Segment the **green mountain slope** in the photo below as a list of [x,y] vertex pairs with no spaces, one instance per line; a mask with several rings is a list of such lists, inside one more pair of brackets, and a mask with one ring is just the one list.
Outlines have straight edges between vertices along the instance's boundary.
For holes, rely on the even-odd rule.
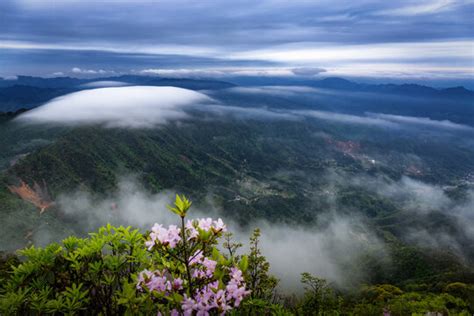
[[[451,192],[462,200],[465,189],[464,176],[468,170],[474,170],[474,154],[469,148],[455,145],[443,139],[426,142],[426,135],[385,131],[375,127],[346,126],[316,119],[293,121],[211,117],[197,113],[195,119],[165,125],[152,129],[116,129],[88,126],[77,128],[49,128],[45,126],[28,126],[28,133],[18,133],[18,126],[10,122],[3,125],[5,134],[12,136],[4,140],[5,157],[9,156],[15,147],[13,142],[21,135],[25,142],[40,136],[49,142],[37,147],[30,147],[14,154],[23,154],[14,165],[3,171],[0,186],[1,216],[6,219],[2,238],[12,250],[32,240],[31,236],[40,231],[49,233],[52,240],[71,232],[83,233],[77,224],[81,214],[64,216],[59,205],[53,206],[40,216],[38,210],[9,191],[6,185],[17,185],[24,180],[31,188],[36,183],[45,183],[54,201],[63,193],[87,190],[99,200],[117,189],[120,178],[124,175],[135,175],[148,191],[153,193],[169,190],[187,194],[199,205],[207,206],[211,203],[221,209],[224,216],[235,220],[243,225],[249,225],[261,218],[273,223],[283,222],[310,228],[320,221],[318,215],[333,212],[347,216],[362,217],[388,245],[388,253],[395,259],[390,269],[370,255],[360,264],[370,270],[373,282],[387,281],[392,283],[409,282],[416,280],[458,279],[459,275],[470,275],[465,265],[451,249],[433,252],[411,245],[405,238],[408,229],[428,228],[434,231],[442,231],[451,225],[455,229],[457,225],[452,218],[415,214],[396,199],[357,184],[366,179],[390,181],[396,184],[405,176],[435,185],[443,183],[452,183]],[[469,238],[455,235],[459,243],[468,250]],[[474,254],[466,250],[468,259]]]

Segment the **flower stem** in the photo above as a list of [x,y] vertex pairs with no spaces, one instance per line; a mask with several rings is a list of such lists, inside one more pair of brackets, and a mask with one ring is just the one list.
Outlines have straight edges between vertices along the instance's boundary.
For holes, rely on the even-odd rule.
[[188,289],[189,293],[188,293],[191,297],[193,290],[191,275],[189,264],[189,257],[187,249],[187,240],[185,232],[185,225],[184,216],[181,216],[181,231],[183,243],[184,253],[185,260],[184,261],[188,282]]

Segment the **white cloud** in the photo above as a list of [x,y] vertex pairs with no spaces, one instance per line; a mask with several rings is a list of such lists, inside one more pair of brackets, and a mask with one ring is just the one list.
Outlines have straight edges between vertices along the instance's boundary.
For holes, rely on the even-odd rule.
[[355,263],[367,252],[378,251],[380,257],[384,251],[384,245],[368,227],[353,214],[349,217],[326,214],[322,214],[318,219],[326,224],[311,229],[284,225],[273,224],[266,222],[257,223],[261,228],[262,233],[261,242],[262,251],[271,265],[271,270],[280,280],[280,285],[287,290],[296,291],[302,287],[299,281],[302,273],[307,272],[324,278],[342,287],[348,288],[357,284],[363,280],[366,272],[362,267]]
[[374,13],[380,15],[403,16],[413,16],[420,15],[433,14],[445,11],[451,9],[453,4],[456,2],[452,0],[437,0],[435,1],[424,1],[424,3],[411,5],[407,6],[403,6],[398,8],[378,11]]
[[[325,62],[328,66],[324,68],[302,67],[293,68],[291,67],[253,67],[231,68],[179,68],[175,69],[153,68],[142,69],[134,73],[145,75],[153,75],[180,78],[187,78],[194,77],[199,78],[206,77],[223,78],[235,76],[257,77],[313,77],[324,74],[324,76],[346,76],[367,77],[421,79],[465,78],[470,79],[474,74],[472,67],[468,65],[463,66],[462,64],[456,66],[431,63],[414,63],[398,61],[394,62],[348,61],[351,57],[338,59],[337,63]],[[384,60],[385,56],[379,56],[378,58]]]
[[202,110],[220,116],[231,116],[240,119],[263,120],[298,120],[302,118],[289,112],[284,110],[280,111],[263,107],[259,108],[255,107],[243,107],[224,105],[208,105],[200,109]]
[[233,71],[232,75],[239,76],[270,76],[274,77],[283,76],[290,76],[294,75],[294,74],[291,68],[258,68],[254,69],[250,68],[241,68],[241,69]]
[[395,123],[382,119],[369,117],[338,113],[325,111],[311,110],[295,110],[290,112],[292,113],[304,116],[317,118],[320,119],[334,121],[342,123],[370,125],[382,127],[388,127],[395,128],[400,126]]
[[139,74],[151,75],[155,75],[180,78],[185,77],[218,77],[241,76],[270,76],[275,77],[300,76],[313,76],[326,70],[319,68],[290,68],[286,67],[274,68],[258,68],[244,67],[242,68],[209,68],[205,69],[193,68],[166,69],[160,68],[149,68],[138,71]]
[[468,59],[472,57],[472,50],[474,47],[474,41],[466,40],[464,41],[428,42],[398,43],[366,44],[352,45],[336,45],[309,42],[283,45],[276,46],[264,49],[236,52],[229,55],[228,58],[233,59],[245,59],[292,63],[311,63],[352,61],[387,60],[410,60],[418,58],[461,58]]
[[[143,69],[138,73],[180,77],[191,76],[227,76],[231,75],[250,76],[313,76],[325,69],[329,75],[370,76],[419,78],[425,77],[436,78],[472,77],[474,73],[471,64],[474,41],[469,39],[423,42],[374,43],[370,44],[346,45],[321,42],[302,42],[272,46],[267,46],[263,49],[249,49],[238,47],[182,45],[134,45],[128,48],[118,43],[83,43],[79,45],[68,43],[47,43],[7,40],[0,40],[0,49],[43,50],[97,51],[113,53],[155,55],[177,55],[210,58],[216,58],[229,61],[238,60],[273,62],[282,63],[284,67],[263,67],[259,68],[241,67],[214,69],[169,69],[151,68]],[[81,69],[76,66],[78,73],[94,74],[101,70]],[[450,59],[458,62],[446,65],[443,61]],[[413,63],[412,60],[422,60],[424,63]],[[324,65],[324,69],[320,69],[318,65]]]
[[88,124],[92,123],[103,124],[108,127],[119,127],[142,128],[151,127],[173,120],[186,118],[187,114],[182,109],[200,103],[213,101],[209,97],[201,93],[186,89],[171,87],[131,86],[133,87],[115,87],[86,90],[69,94],[52,100],[44,105],[22,114],[18,119],[25,122],[44,123],[77,124]]
[[0,49],[4,49],[45,50],[56,50],[79,51],[98,51],[114,53],[147,54],[153,55],[160,54],[179,55],[192,56],[211,57],[220,51],[210,47],[206,47],[182,45],[154,45],[150,46],[146,45],[127,47],[120,43],[107,43],[103,45],[94,43],[82,43],[82,45],[76,45],[68,43],[63,43],[59,42],[53,43],[44,43],[24,41],[8,40],[0,40]]
[[84,69],[77,67],[75,67],[71,69],[71,72],[77,74],[93,75],[98,74],[102,75],[107,74],[112,74],[115,72],[111,71],[107,71],[102,69],[95,70],[91,69]]
[[378,113],[367,113],[367,116],[362,116],[347,114],[324,111],[312,110],[294,110],[290,112],[296,115],[300,115],[344,123],[355,124],[371,125],[383,127],[399,128],[403,125],[405,126],[410,125],[430,127],[440,129],[455,130],[474,131],[473,127],[452,122],[448,120],[434,120],[427,117],[419,117],[395,115]]
[[454,251],[458,256],[462,258],[466,255],[462,241],[463,239],[474,240],[474,215],[472,211],[474,210],[474,191],[470,188],[466,193],[466,198],[460,200],[451,198],[446,192],[445,187],[420,181],[404,176],[400,180],[395,181],[388,178],[363,176],[354,176],[340,175],[339,181],[348,183],[365,188],[382,196],[389,199],[394,203],[400,206],[408,214],[412,214],[416,217],[425,216],[429,216],[436,213],[441,213],[451,220],[445,224],[455,224],[456,230],[454,231],[440,227],[434,229],[430,226],[418,227],[405,227],[406,231],[403,237],[408,241],[424,247],[434,248]]
[[427,213],[434,210],[445,209],[452,204],[452,202],[440,186],[433,185],[426,183],[404,176],[400,180],[395,182],[388,179],[376,178],[371,178],[353,179],[352,181],[359,184],[358,185],[366,187],[377,193],[400,203],[406,208],[411,210],[415,210],[420,213]]
[[297,68],[293,68],[291,71],[296,75],[301,76],[313,76],[326,72],[326,70],[322,68],[306,67],[301,67]]
[[266,94],[278,96],[293,96],[302,94],[306,94],[319,93],[321,89],[316,89],[311,87],[305,86],[254,86],[250,87],[235,87],[227,89],[228,91],[232,92],[250,94]]
[[[364,279],[364,270],[353,264],[368,248],[383,251],[383,244],[367,226],[357,216],[343,217],[332,214],[323,214],[319,217],[321,226],[309,228],[272,223],[263,219],[253,222],[251,227],[242,227],[230,218],[223,217],[223,219],[233,233],[236,240],[246,245],[241,253],[248,250],[248,241],[253,227],[261,227],[261,248],[271,265],[271,272],[281,279],[280,286],[285,290],[301,290],[300,277],[301,272],[309,272],[325,278],[342,286],[348,286]],[[77,219],[76,223],[85,231],[91,231],[109,222],[115,225],[132,225],[147,230],[156,222],[166,225],[175,224],[178,218],[166,209],[175,193],[168,191],[164,191],[157,194],[149,194],[132,176],[118,180],[118,190],[102,200],[95,199],[89,192],[78,191],[74,193],[61,195],[56,202],[66,215]],[[221,209],[212,204],[204,209],[193,207],[189,213],[189,218],[211,217],[215,218],[222,217]]]
[[[327,76],[346,76],[367,77],[388,78],[411,79],[424,79],[428,78],[432,79],[455,78],[459,78],[472,79],[474,72],[472,66],[462,64],[454,66],[451,64],[447,65],[431,63],[426,63],[392,62],[354,62],[350,62],[331,67],[328,67]],[[470,48],[466,46],[467,52]]]
[[404,116],[387,114],[377,113],[368,113],[369,116],[393,122],[421,125],[429,126],[439,128],[449,129],[464,130],[473,130],[473,128],[469,126],[452,122],[448,120],[434,120],[428,117],[420,117]]
[[216,69],[171,69],[151,68],[147,68],[149,69],[144,69],[138,72],[138,73],[146,75],[156,75],[170,77],[179,77],[177,78],[186,77],[218,77],[225,76],[226,72],[222,70]]
[[129,83],[117,81],[94,81],[84,84],[80,85],[80,87],[90,88],[94,88],[113,87],[118,87],[131,85]]

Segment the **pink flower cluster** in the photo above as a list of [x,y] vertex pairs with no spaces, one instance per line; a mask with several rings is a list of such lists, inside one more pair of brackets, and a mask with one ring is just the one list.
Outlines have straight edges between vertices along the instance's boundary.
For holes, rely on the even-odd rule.
[[[149,239],[144,243],[149,250],[153,250],[155,246],[160,246],[154,249],[170,254],[171,264],[175,258],[177,263],[185,265],[186,271],[190,271],[189,279],[183,280],[178,277],[174,277],[167,269],[152,271],[144,270],[138,275],[137,289],[143,291],[144,289],[166,296],[169,303],[174,309],[170,311],[172,316],[185,315],[208,315],[216,312],[222,315],[233,308],[239,306],[241,302],[250,292],[246,290],[241,270],[235,268],[219,267],[219,271],[223,269],[227,272],[230,280],[226,283],[220,283],[216,276],[218,262],[205,256],[203,250],[206,245],[213,244],[220,234],[228,229],[221,219],[202,218],[195,220],[188,220],[185,226],[184,237],[182,230],[175,225],[170,225],[167,229],[157,223],[152,227]],[[191,255],[187,253],[188,249],[199,249]],[[183,297],[182,301],[175,298]],[[172,295],[177,292],[181,295]]]
[[192,220],[188,220],[186,224],[186,232],[189,240],[199,237],[199,230],[206,232],[211,231],[216,234],[227,231],[226,225],[223,223],[222,219],[214,220],[211,218]]
[[[245,287],[242,271],[234,267],[230,269],[230,279],[223,289],[219,289],[219,281],[214,281],[197,289],[192,297],[188,297],[185,293],[181,306],[181,312],[176,309],[171,310],[171,315],[182,315],[189,316],[196,312],[196,315],[208,316],[211,311],[216,311],[220,314],[224,314],[229,310],[240,305],[241,301],[250,293]],[[158,270],[153,272],[145,270],[140,273],[138,278],[137,289],[141,290],[145,287],[150,291],[155,291],[163,294],[167,296],[174,292],[182,292],[183,288],[183,280],[180,278],[172,278],[167,272]],[[207,269],[203,276],[207,276],[212,281],[212,275],[208,276],[209,272],[215,269],[215,262],[204,257],[198,261]],[[198,265],[197,261],[194,265]]]
[[192,298],[185,295],[182,304],[182,309],[185,315],[192,315],[195,310],[196,315],[208,316],[210,311],[216,311],[220,314],[224,314],[229,310],[240,305],[241,301],[251,292],[246,290],[241,271],[236,268],[231,268],[230,279],[224,289],[219,289],[219,285],[218,281],[215,281],[198,289]]
[[168,229],[164,228],[161,224],[157,224],[155,223],[150,234],[150,240],[146,241],[145,244],[150,251],[157,243],[166,247],[175,248],[179,241],[181,241],[181,230],[175,225],[170,225]]
[[204,257],[201,250],[198,250],[191,258],[190,262],[189,260],[189,265],[196,267],[192,270],[192,274],[193,278],[195,278],[202,279],[207,277],[210,278],[213,276],[217,263],[217,262],[206,257]]
[[[155,223],[149,236],[151,238],[144,243],[150,251],[156,244],[166,247],[175,248],[181,240],[181,229],[174,225],[170,225],[167,230],[163,225]],[[227,231],[226,226],[220,218],[217,220],[212,220],[212,218],[208,218],[204,219],[200,219],[192,221],[188,220],[186,224],[186,235],[188,236],[188,240],[196,239],[199,235],[199,230],[206,232],[211,230],[215,234]]]
[[144,286],[151,291],[156,291],[162,293],[168,294],[174,291],[178,291],[183,289],[183,280],[180,278],[173,278],[168,274],[166,270],[162,271],[157,270],[153,272],[148,270],[144,270],[138,275],[137,289],[142,290]]
[[230,274],[231,278],[226,287],[227,295],[227,299],[234,299],[234,306],[239,306],[242,299],[250,293],[250,291],[246,290],[244,281],[242,271],[237,268],[233,267]]

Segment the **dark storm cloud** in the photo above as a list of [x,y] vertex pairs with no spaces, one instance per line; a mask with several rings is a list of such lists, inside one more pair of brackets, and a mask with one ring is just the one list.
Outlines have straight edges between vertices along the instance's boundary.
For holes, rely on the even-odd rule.
[[[0,2],[0,50],[7,55],[0,58],[0,63],[9,65],[10,73],[20,68],[21,61],[30,59],[21,57],[21,52],[35,50],[33,59],[41,59],[41,51],[54,51],[58,61],[47,60],[55,71],[70,58],[69,54],[77,54],[83,64],[69,64],[68,69],[75,67],[91,68],[94,63],[106,67],[131,69],[136,67],[157,68],[164,67],[154,60],[144,61],[148,55],[161,57],[171,55],[170,68],[176,56],[186,56],[178,67],[202,67],[243,66],[244,61],[255,67],[266,65],[267,61],[297,67],[327,68],[329,76],[352,66],[345,59],[352,60],[352,56],[367,55],[364,61],[378,62],[385,61],[391,65],[410,64],[409,57],[419,62],[425,58],[423,50],[431,52],[426,58],[427,68],[439,68],[438,73],[449,73],[451,77],[469,70],[473,63],[468,53],[472,48],[473,23],[470,14],[474,8],[472,1],[431,0],[417,1],[377,1],[373,0],[351,1],[292,1],[270,0],[257,2],[248,0],[230,1],[150,1],[112,0],[90,1],[69,0],[59,1],[35,0],[5,0]],[[423,42],[436,44],[418,49],[406,49],[412,43],[416,45]],[[302,55],[301,49],[308,50],[313,59],[291,57]],[[122,61],[112,58],[112,53],[127,57]],[[398,47],[399,42],[407,45]],[[388,66],[388,73],[394,71]],[[362,62],[356,58],[357,65]]]

